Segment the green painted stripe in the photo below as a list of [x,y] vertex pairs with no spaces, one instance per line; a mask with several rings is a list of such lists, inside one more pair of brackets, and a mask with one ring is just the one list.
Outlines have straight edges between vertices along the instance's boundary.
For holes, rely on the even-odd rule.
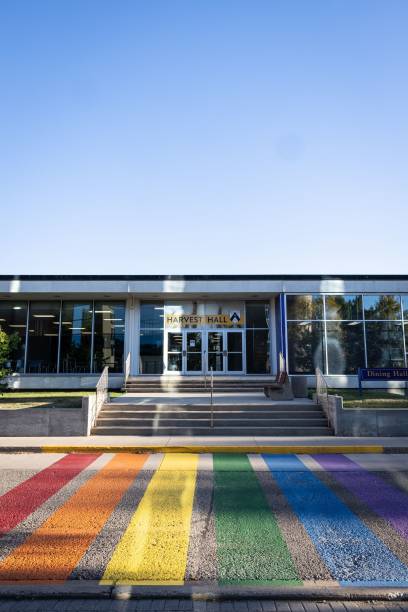
[[257,478],[246,455],[217,454],[213,456],[214,466],[214,499],[218,565],[218,577],[220,584],[262,584],[275,585],[302,584],[275,518],[269,507]]

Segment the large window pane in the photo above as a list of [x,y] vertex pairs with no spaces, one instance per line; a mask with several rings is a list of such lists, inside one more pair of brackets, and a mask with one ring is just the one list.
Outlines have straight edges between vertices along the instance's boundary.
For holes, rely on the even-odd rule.
[[401,309],[400,296],[394,295],[364,295],[364,311],[366,319],[389,320],[401,320]]
[[322,323],[314,323],[306,321],[298,323],[288,323],[288,355],[290,374],[314,374],[317,366],[324,372],[324,331]]
[[164,325],[164,307],[163,302],[157,302],[143,303],[142,301],[141,306],[140,323],[140,327],[144,329],[162,329]]
[[101,372],[105,366],[109,366],[109,371],[115,373],[123,372],[124,344],[125,322],[125,304],[122,302],[95,302],[94,341],[94,372]]
[[64,302],[62,307],[61,326],[60,370],[63,373],[83,373],[90,372],[91,366],[92,318],[92,303],[88,302]]
[[405,323],[404,327],[405,329],[405,343],[406,357],[406,361],[408,365],[408,323]]
[[364,340],[363,323],[354,321],[348,322],[332,322],[328,321],[326,326],[327,334],[328,374],[356,374],[359,367],[365,367]]
[[247,373],[252,374],[262,374],[270,372],[269,336],[269,330],[246,330],[246,349]]
[[387,322],[366,322],[366,335],[367,351],[368,367],[403,367],[405,364],[404,357],[403,332],[401,323]]
[[140,374],[163,374],[163,331],[155,331],[141,330],[140,335]]
[[28,347],[27,366],[26,371],[29,373],[57,373],[57,368],[59,335],[60,301],[43,302],[30,302],[29,330]]
[[246,324],[248,328],[269,328],[269,303],[265,302],[246,302]]
[[323,297],[317,294],[315,295],[287,295],[287,320],[319,320],[323,319]]
[[11,352],[9,366],[12,371],[20,373],[24,372],[24,363],[26,334],[27,312],[27,302],[18,302],[0,301],[0,330],[6,333],[10,340],[12,350]]
[[[213,315],[227,315],[228,318],[235,313],[239,316],[239,321],[234,320],[234,327],[241,328],[245,327],[245,303],[241,301],[212,301],[205,303],[205,314],[210,316]],[[212,323],[208,320],[208,327],[219,328],[227,327],[224,324]]]
[[408,321],[408,297],[407,295],[403,295],[405,296],[402,296],[402,304],[404,315],[405,322],[406,321]]
[[326,305],[326,319],[337,320],[362,320],[362,295],[328,295],[325,297]]

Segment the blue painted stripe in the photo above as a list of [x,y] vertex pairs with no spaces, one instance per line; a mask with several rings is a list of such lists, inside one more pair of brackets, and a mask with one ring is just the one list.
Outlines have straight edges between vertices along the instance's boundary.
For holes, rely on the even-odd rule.
[[392,586],[389,581],[342,581],[338,583],[342,587],[359,587],[380,588],[384,588],[382,587],[388,588],[391,586],[394,588],[408,588],[408,582],[392,582]]
[[264,459],[278,485],[303,524],[308,534],[333,577],[346,587],[356,583],[378,585],[383,582],[390,586],[408,582],[408,569],[340,499],[311,472],[296,456],[280,455],[264,455]]

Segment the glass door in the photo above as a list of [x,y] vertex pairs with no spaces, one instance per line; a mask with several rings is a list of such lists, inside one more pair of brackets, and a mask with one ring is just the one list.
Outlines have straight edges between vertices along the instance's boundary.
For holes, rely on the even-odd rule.
[[232,331],[228,330],[225,332],[226,336],[227,355],[226,362],[227,360],[226,369],[227,373],[238,374],[243,372],[243,331]]
[[183,369],[183,335],[181,331],[179,332],[167,332],[167,371],[170,373],[182,373]]
[[193,332],[185,332],[185,350],[183,351],[185,355],[185,372],[193,374],[202,372],[202,332],[191,331]]
[[212,369],[214,373],[222,373],[225,371],[224,360],[224,331],[217,331],[215,332],[208,332],[207,352],[208,364],[207,362],[208,373]]

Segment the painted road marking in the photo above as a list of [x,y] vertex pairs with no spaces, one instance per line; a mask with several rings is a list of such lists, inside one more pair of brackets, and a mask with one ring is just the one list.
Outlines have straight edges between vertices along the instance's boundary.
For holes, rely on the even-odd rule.
[[172,454],[166,456],[157,472],[153,476],[139,505],[136,510],[104,573],[103,582],[116,582],[122,584],[136,584],[146,582],[160,584],[183,584],[187,560],[191,518],[197,473],[198,454]]
[[111,513],[136,476],[146,459],[146,455],[117,455],[95,475],[79,488],[75,494],[53,514],[49,518],[0,564],[0,580],[64,580],[69,576],[93,540],[102,528]]
[[339,482],[367,505],[372,510],[391,524],[398,533],[408,540],[408,495],[397,489],[375,475],[368,472],[347,457],[339,456],[314,455],[314,459]]
[[246,455],[218,455],[214,456],[214,498],[219,580],[221,584],[240,584],[244,583],[271,584],[301,584],[293,562],[276,520],[268,505],[256,476]]
[[[384,453],[384,447],[379,445],[334,445],[330,444],[322,445],[284,445],[280,446],[256,444],[242,445],[238,446],[234,444],[222,446],[218,444],[195,445],[183,444],[177,445],[150,444],[146,443],[141,445],[49,445],[38,448],[38,452],[49,453],[95,452],[124,453],[151,453],[160,452],[168,454],[174,453],[178,454],[183,453],[205,453],[222,454],[231,453],[235,454],[240,453],[282,454],[341,453]],[[28,452],[25,447],[0,447],[0,452]]]
[[213,502],[213,482],[214,476],[212,455],[199,455],[198,469],[191,524],[187,566],[185,576],[185,581],[199,581],[203,583],[214,583],[217,579],[217,558],[215,528],[215,518]]
[[69,578],[78,580],[82,579],[100,581],[111,558],[116,548],[123,536],[148,486],[155,471],[159,466],[158,458],[162,461],[163,455],[150,455],[143,465],[140,471],[111,514],[102,529],[93,541]]
[[0,498],[0,535],[6,533],[12,529],[90,464],[98,458],[99,454],[73,454],[64,457],[9,491]]
[[300,520],[292,509],[286,497],[279,488],[262,456],[252,454],[249,458],[252,466],[262,487],[265,496],[272,511],[275,515],[280,529],[282,533],[299,575],[304,584],[309,581],[322,581],[333,586],[338,585],[333,579],[328,569],[319,555],[313,543]]
[[63,457],[63,454],[39,454],[35,455],[35,462],[33,462],[33,454],[18,454],[8,455],[0,453],[0,497],[23,482],[27,480],[42,470],[48,467]]
[[300,518],[319,553],[335,579],[345,586],[349,586],[359,581],[374,585],[384,581],[395,584],[408,584],[408,570],[400,561],[356,516],[351,510],[347,507],[295,456],[291,457],[292,467],[298,467],[298,471],[282,471],[289,468],[288,457],[271,456],[267,455],[265,460],[279,486],[283,491],[292,507]]

